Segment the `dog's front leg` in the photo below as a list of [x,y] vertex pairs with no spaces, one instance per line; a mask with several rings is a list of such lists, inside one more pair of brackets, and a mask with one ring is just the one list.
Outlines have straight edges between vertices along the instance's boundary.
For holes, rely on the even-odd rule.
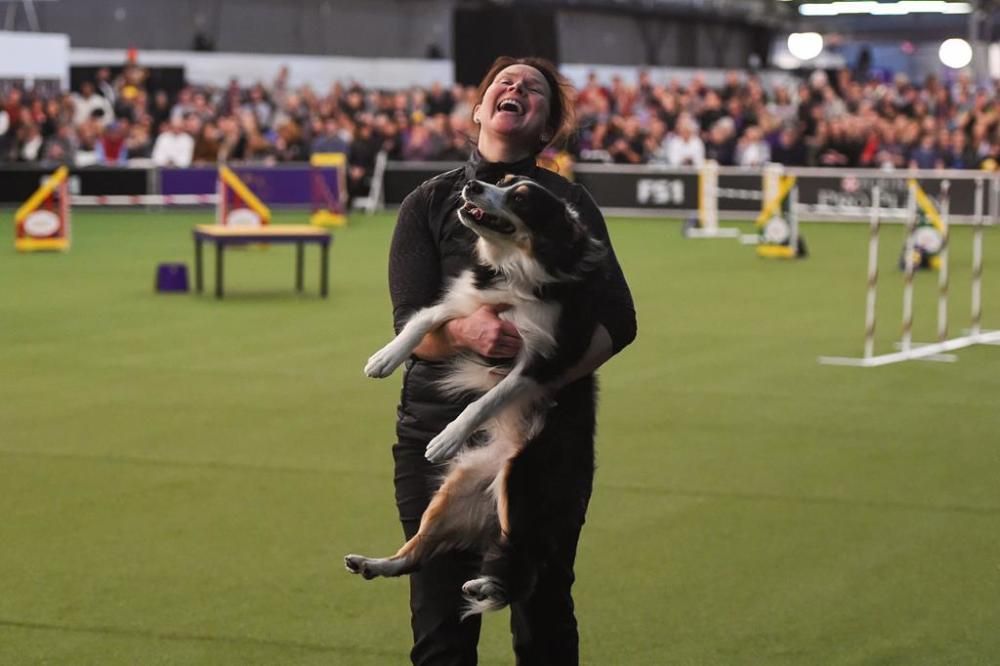
[[389,343],[370,357],[367,362],[364,371],[367,376],[375,378],[387,377],[398,367],[406,361],[427,333],[442,325],[457,314],[446,302],[420,310],[411,317],[397,336]]
[[508,375],[484,395],[467,406],[460,415],[435,437],[428,445],[425,451],[425,458],[431,462],[438,462],[448,459],[458,452],[471,435],[485,424],[487,420],[515,399],[533,400],[539,393],[542,387],[535,380],[524,375],[522,366],[515,366]]

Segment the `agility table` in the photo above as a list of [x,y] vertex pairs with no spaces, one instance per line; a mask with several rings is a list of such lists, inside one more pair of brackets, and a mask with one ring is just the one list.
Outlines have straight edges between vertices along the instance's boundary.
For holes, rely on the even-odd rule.
[[203,273],[202,246],[205,241],[215,244],[216,281],[215,288],[216,298],[222,298],[224,291],[224,251],[227,246],[255,243],[294,243],[296,247],[296,290],[301,292],[303,288],[304,260],[304,247],[308,242],[320,245],[320,295],[325,298],[328,293],[329,255],[329,247],[332,242],[332,236],[328,230],[308,225],[273,225],[254,227],[236,227],[221,225],[196,225],[193,231],[195,254],[195,291],[203,292]]

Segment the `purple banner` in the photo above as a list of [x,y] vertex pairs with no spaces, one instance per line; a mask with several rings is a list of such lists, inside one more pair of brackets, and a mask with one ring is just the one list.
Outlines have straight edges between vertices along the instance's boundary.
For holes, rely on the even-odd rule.
[[[291,167],[232,166],[232,170],[265,205],[315,207],[327,207],[340,200],[340,185],[337,171],[331,168],[314,168],[306,165]],[[216,192],[217,170],[210,167],[181,169],[165,168],[161,170],[161,193],[165,195],[186,194],[211,194]]]

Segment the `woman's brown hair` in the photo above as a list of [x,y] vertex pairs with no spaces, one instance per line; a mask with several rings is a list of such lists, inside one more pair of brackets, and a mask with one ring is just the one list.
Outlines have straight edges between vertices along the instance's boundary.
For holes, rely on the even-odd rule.
[[502,70],[513,65],[523,65],[532,67],[542,74],[550,88],[549,111],[546,127],[550,134],[550,140],[540,141],[536,155],[548,147],[561,147],[576,128],[575,105],[575,91],[571,83],[561,74],[553,63],[543,58],[533,57],[516,58],[508,56],[500,56],[495,60],[477,88],[477,103],[481,104],[487,89]]

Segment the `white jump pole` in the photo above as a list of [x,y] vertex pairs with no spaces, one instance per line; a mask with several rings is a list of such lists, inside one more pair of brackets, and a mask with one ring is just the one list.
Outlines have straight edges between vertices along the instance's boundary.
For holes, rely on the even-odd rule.
[[741,235],[738,228],[724,228],[719,226],[719,164],[713,160],[708,160],[698,169],[698,211],[697,216],[698,226],[693,228],[686,228],[685,233],[686,238],[735,238]]
[[880,218],[880,187],[877,182],[872,189],[872,205],[870,211],[870,224],[867,283],[864,358],[869,359],[874,355],[874,345],[876,325],[877,284],[878,280],[878,261]]
[[794,253],[793,256],[798,256],[799,240],[798,209],[798,181],[797,178],[789,194],[788,221],[790,229],[789,241],[789,245]]
[[718,229],[718,176],[719,170],[717,161],[707,160],[702,166],[698,173],[699,183],[699,196],[698,200],[699,206],[698,216],[701,229],[714,231]]

